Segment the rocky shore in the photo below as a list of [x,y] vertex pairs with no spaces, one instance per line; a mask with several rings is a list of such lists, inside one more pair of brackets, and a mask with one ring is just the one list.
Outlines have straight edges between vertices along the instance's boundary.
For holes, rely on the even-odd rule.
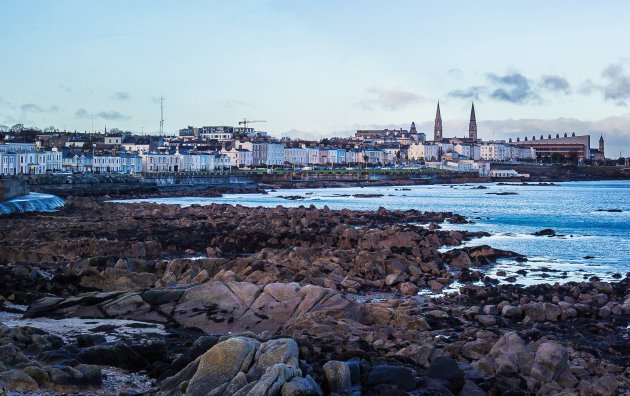
[[[337,211],[307,207],[249,208],[219,204],[182,208],[172,205],[111,203],[82,197],[69,197],[63,210],[54,213],[10,215],[0,221],[0,311],[14,319],[0,326],[0,390],[51,394],[270,395],[550,395],[618,395],[630,393],[630,277],[610,284],[595,278],[582,282],[524,287],[500,283],[488,264],[507,258],[526,264],[526,256],[485,246],[462,247],[463,242],[486,234],[478,232],[446,231],[439,225],[469,221],[458,214],[409,211]],[[80,330],[52,332],[49,321],[87,325]]]

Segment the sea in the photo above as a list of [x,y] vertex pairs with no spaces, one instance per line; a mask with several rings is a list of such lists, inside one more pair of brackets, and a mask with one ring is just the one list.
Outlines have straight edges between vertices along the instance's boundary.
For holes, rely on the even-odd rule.
[[[287,207],[314,206],[320,208],[362,210],[377,210],[381,207],[392,210],[448,211],[464,215],[473,222],[469,224],[442,224],[443,229],[478,231],[486,231],[491,235],[466,242],[466,246],[486,245],[523,254],[529,259],[521,264],[512,260],[500,260],[495,264],[483,266],[483,272],[502,281],[524,285],[587,280],[594,276],[609,281],[625,277],[630,270],[630,181],[587,181],[545,184],[531,183],[512,183],[333,188],[284,189],[271,191],[267,194],[230,194],[217,198],[204,198],[188,197],[124,200],[115,202],[150,202],[185,206],[217,203],[238,204],[249,207],[274,207],[280,205]],[[535,236],[534,232],[549,228],[555,230],[556,236]],[[354,197],[358,193],[369,197]],[[453,247],[443,247],[443,252]]]

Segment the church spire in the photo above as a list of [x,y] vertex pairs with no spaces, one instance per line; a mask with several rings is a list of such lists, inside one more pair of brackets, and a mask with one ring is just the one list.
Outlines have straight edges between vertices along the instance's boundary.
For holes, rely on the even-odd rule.
[[439,101],[438,101],[436,114],[434,128],[434,142],[438,142],[442,140],[442,135],[443,131],[442,126],[442,120],[441,116],[440,109]]
[[469,130],[469,138],[475,140],[477,140],[477,128],[475,110],[474,105],[474,101],[472,104],[470,117]]

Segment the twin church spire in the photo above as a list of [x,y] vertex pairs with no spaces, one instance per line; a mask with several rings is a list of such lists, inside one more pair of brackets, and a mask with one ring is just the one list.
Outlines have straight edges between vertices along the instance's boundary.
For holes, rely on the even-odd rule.
[[[436,114],[434,126],[434,142],[440,142],[443,137],[443,131],[441,114],[439,101],[438,101]],[[472,104],[470,117],[469,128],[469,139],[477,140],[477,128],[475,111],[473,102]]]

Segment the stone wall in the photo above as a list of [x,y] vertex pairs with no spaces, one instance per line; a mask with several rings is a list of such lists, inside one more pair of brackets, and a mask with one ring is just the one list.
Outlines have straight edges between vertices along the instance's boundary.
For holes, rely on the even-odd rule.
[[23,181],[19,179],[13,178],[2,178],[0,181],[0,202],[12,199],[29,193],[29,189],[27,184]]

